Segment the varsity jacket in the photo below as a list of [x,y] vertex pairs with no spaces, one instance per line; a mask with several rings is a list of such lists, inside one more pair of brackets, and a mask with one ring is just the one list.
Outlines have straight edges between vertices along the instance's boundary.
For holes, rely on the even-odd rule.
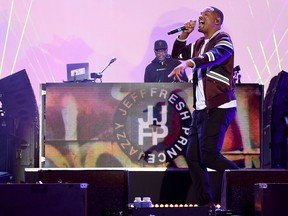
[[[232,42],[230,37],[227,33],[218,31],[212,36],[206,45],[204,52],[201,56],[200,53],[205,40],[204,36],[200,38],[192,44],[186,45],[186,41],[181,41],[176,39],[174,43],[172,53],[172,57],[181,60],[185,60],[190,59],[194,64],[193,83],[193,91],[195,96],[196,86],[198,82],[197,70],[201,69],[206,105],[208,109],[213,109],[232,100],[236,100],[235,91],[235,84],[233,78],[234,50]],[[194,109],[196,102],[196,98],[194,95]]]
[[[176,66],[177,66],[182,62],[178,61],[180,60],[174,59],[169,55],[167,55],[164,61],[160,61],[156,58],[154,58],[150,64],[146,67],[145,72],[144,78],[144,82],[174,82],[173,77],[171,77],[169,78],[168,76]],[[186,82],[188,81],[188,79],[186,73],[184,73],[182,77],[182,80]]]

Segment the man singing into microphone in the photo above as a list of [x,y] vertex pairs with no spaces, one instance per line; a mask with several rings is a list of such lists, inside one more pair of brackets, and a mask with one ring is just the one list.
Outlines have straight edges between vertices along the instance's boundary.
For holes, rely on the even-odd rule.
[[214,204],[207,168],[213,169],[223,174],[225,169],[238,169],[237,165],[223,156],[221,152],[225,134],[228,127],[236,115],[236,111],[237,103],[235,95],[235,86],[233,78],[234,50],[230,35],[220,30],[225,16],[219,9],[210,6],[202,10],[198,19],[198,31],[205,35],[193,43],[187,45],[186,40],[195,27],[197,21],[190,21],[185,24],[186,30],[183,30],[174,43],[172,54],[173,57],[184,61],[172,71],[169,76],[179,80],[186,68],[190,67],[193,71],[194,111],[192,115],[192,121],[189,134],[189,140],[186,157],[192,180],[192,187],[196,193],[195,196],[199,205],[207,205]]
[[[181,63],[180,61],[172,58],[168,53],[168,46],[166,41],[164,40],[156,40],[154,44],[154,49],[155,57],[150,64],[148,64],[145,70],[144,78],[144,82],[169,82],[178,81],[173,79],[173,77],[168,77],[172,70]],[[181,81],[187,82],[189,80],[188,79],[185,72],[183,76],[182,75]]]

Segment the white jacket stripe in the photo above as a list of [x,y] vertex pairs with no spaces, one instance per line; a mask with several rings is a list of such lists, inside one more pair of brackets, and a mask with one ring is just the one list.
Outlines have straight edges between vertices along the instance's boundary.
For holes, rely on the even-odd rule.
[[219,41],[215,46],[215,47],[220,46],[225,46],[233,50],[234,49],[232,43],[228,42],[229,41],[221,40],[223,41]]
[[207,74],[207,76],[211,78],[219,81],[224,83],[229,86],[230,86],[229,79],[226,77],[220,74],[213,71],[209,71]]

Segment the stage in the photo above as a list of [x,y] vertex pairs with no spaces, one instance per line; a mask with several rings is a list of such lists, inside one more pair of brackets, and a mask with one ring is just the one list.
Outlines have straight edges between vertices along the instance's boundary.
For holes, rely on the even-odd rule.
[[[25,170],[26,187],[37,184],[50,185],[51,190],[54,190],[52,185],[83,183],[87,183],[87,215],[122,215],[118,212],[129,213],[134,212],[134,215],[148,215],[153,213],[153,209],[145,210],[137,210],[133,209],[129,211],[129,204],[133,203],[135,197],[151,197],[153,204],[157,206],[156,215],[173,215],[175,212],[175,206],[190,215],[206,215],[207,211],[215,215],[232,215],[255,215],[255,207],[260,215],[265,215],[260,213],[265,208],[261,204],[265,197],[266,209],[269,204],[264,192],[260,195],[259,191],[264,189],[256,185],[263,184],[275,184],[279,185],[277,191],[270,195],[274,200],[269,203],[275,205],[275,200],[280,200],[282,195],[286,190],[288,182],[288,171],[281,169],[255,169],[227,170],[224,174],[223,180],[217,172],[210,170],[209,173],[215,200],[220,204],[223,211],[218,211],[214,212],[215,209],[207,208],[199,208],[193,199],[193,191],[190,190],[191,182],[187,169],[160,169],[146,168],[137,169],[133,168],[129,169],[106,168],[104,169],[92,168],[87,169],[83,168],[63,169],[56,168],[44,169],[29,168]],[[278,206],[278,211],[282,211],[284,207]],[[193,211],[199,213],[193,214]],[[33,196],[33,192],[29,195]],[[173,205],[173,212],[171,210]],[[254,197],[258,194],[257,198]],[[161,210],[158,209],[162,206]]]

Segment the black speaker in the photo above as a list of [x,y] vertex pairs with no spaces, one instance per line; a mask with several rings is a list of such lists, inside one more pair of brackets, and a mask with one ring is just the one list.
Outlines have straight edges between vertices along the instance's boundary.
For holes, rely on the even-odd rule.
[[[14,174],[12,172],[15,182],[24,182],[24,167],[39,167],[39,125],[39,119],[38,108],[32,86],[31,87],[30,81],[25,69],[24,69],[0,80],[0,102],[2,105],[2,114],[0,118],[0,136],[14,136],[15,138],[14,142],[9,144],[11,149],[13,146],[15,154],[11,155],[2,155],[16,161],[13,165]],[[1,142],[2,148],[5,142]],[[4,157],[1,157],[0,160],[3,160]]]
[[11,216],[15,216],[19,215],[26,216],[38,215],[45,216],[64,216],[87,216],[87,184],[0,184],[0,215]]
[[160,216],[206,216],[214,216],[215,214],[215,207],[213,206],[201,206],[199,207],[171,207],[161,208],[163,207],[155,208],[144,208],[132,209],[132,215],[135,216],[151,216],[155,215]]
[[[88,183],[88,216],[96,216],[111,215],[126,212],[128,205],[128,181],[129,183],[128,175],[128,171],[124,170],[116,170],[78,169],[41,169],[37,171],[38,177],[38,181],[45,183],[55,183],[59,182],[66,183],[79,183],[84,182]],[[24,174],[29,176],[29,171]],[[25,179],[29,179],[29,177],[25,177]]]
[[255,210],[255,216],[261,216],[282,215],[286,215],[288,214],[287,209],[287,201],[288,200],[283,197],[287,197],[288,191],[288,184],[286,183],[258,183],[260,184],[255,184],[254,189],[254,198],[255,204],[254,202]]
[[270,82],[264,101],[263,118],[263,126],[264,130],[263,137],[263,145],[261,148],[261,168],[288,168],[288,140],[287,142],[288,134],[288,73],[282,70],[278,75],[273,77]]
[[[153,204],[196,204],[195,192],[191,189],[191,180],[190,175],[188,169],[184,168],[183,169],[177,168],[170,168],[163,171],[129,171],[129,185],[130,191],[129,199],[131,203],[136,196],[143,197],[147,196],[151,197]],[[222,174],[214,171],[209,171],[208,174],[209,174],[212,191],[215,202],[220,203],[221,199],[221,192]]]
[[288,183],[288,170],[280,169],[245,169],[241,170],[225,170],[223,177],[223,181],[221,197],[221,207],[227,210],[231,210],[237,212],[242,215],[249,216],[254,216],[255,212],[254,205],[254,184],[265,182],[266,183]]

